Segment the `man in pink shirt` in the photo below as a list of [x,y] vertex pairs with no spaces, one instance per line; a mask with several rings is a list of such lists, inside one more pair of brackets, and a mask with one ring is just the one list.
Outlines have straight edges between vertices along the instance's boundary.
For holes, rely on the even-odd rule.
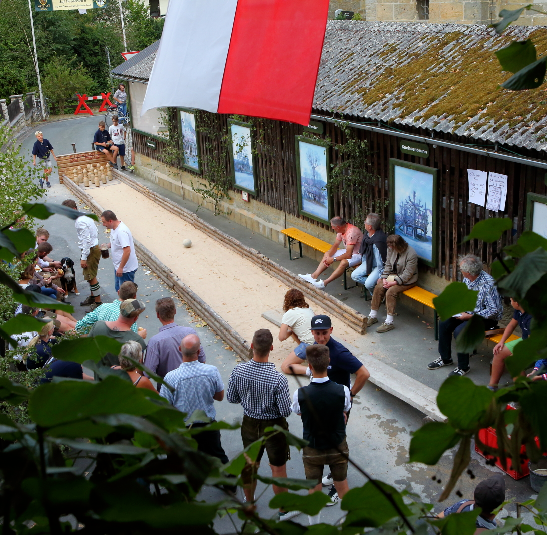
[[[343,218],[337,216],[330,220],[332,229],[337,233],[336,238],[334,243],[330,250],[326,252],[318,267],[314,273],[305,275],[299,274],[298,276],[304,280],[312,284],[319,289],[324,289],[331,282],[342,275],[348,267],[354,267],[360,264],[362,258],[359,252],[363,236],[362,232],[355,226],[345,221]],[[318,280],[319,275],[332,265],[333,266],[334,271],[326,280]],[[344,249],[337,249],[342,242],[344,245]],[[338,266],[333,265],[335,262],[339,262]]]

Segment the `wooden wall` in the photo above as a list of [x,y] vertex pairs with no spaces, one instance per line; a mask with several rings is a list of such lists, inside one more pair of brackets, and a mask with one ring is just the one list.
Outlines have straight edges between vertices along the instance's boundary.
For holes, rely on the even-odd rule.
[[[470,252],[482,257],[489,266],[502,246],[515,242],[525,228],[526,198],[528,191],[546,195],[545,170],[534,167],[445,147],[430,148],[428,159],[402,154],[399,148],[400,137],[352,128],[352,135],[369,142],[371,169],[378,177],[371,186],[372,198],[381,200],[385,207],[381,214],[385,221],[389,220],[389,174],[389,159],[394,158],[438,169],[438,195],[436,240],[438,245],[436,267],[428,270],[449,281],[457,278],[457,256]],[[291,215],[298,216],[298,207],[295,136],[303,134],[303,126],[264,119],[247,118],[254,125],[253,136],[258,182],[258,201]],[[508,188],[505,212],[492,212],[467,202],[468,194],[467,169],[497,172],[508,175]],[[202,164],[214,157],[225,169],[227,176],[232,176],[231,162],[222,139],[228,132],[228,116],[200,112],[195,123],[198,129]],[[510,217],[514,222],[514,229],[506,233],[498,243],[486,244],[476,241],[461,243],[476,222],[493,217]],[[332,191],[333,213],[351,220],[358,209],[354,199],[344,198],[339,191]],[[134,134],[135,151],[162,161],[162,142],[158,142],[156,149],[147,148],[145,136]],[[325,133],[319,137],[330,139],[333,145],[344,143],[344,133],[337,125],[325,122]],[[473,140],[435,133],[435,137],[454,142],[467,143]],[[336,165],[340,160],[340,155],[331,147],[329,160]],[[429,136],[429,132],[404,127],[406,132]],[[172,134],[178,136],[178,124],[172,124]],[[326,226],[302,216],[301,218],[320,227]],[[204,132],[200,130],[200,120],[208,125]],[[531,151],[528,156],[537,158],[542,156]],[[364,212],[370,211],[370,206],[360,206]]]

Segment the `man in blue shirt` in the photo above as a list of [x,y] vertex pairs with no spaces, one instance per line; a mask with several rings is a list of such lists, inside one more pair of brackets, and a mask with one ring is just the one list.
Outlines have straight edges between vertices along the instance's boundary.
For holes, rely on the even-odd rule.
[[53,147],[49,141],[43,137],[43,133],[40,131],[36,131],[35,135],[38,140],[34,143],[32,152],[33,158],[33,166],[36,166],[36,157],[38,157],[39,165],[44,169],[44,179],[39,180],[40,186],[42,188],[45,180],[47,188],[51,188],[51,184],[49,180],[49,176],[52,171],[52,163],[50,157],[51,155],[57,161],[53,151]]
[[110,165],[116,169],[118,169],[117,162],[118,151],[118,147],[114,144],[109,133],[106,129],[106,123],[103,121],[99,121],[99,129],[95,133],[93,142],[95,145],[97,151],[101,152],[106,155],[109,160]]
[[[187,415],[185,419],[186,423],[195,410],[203,411],[207,418],[190,422],[187,427],[203,427],[210,423],[215,421],[216,413],[214,401],[222,401],[224,397],[224,386],[218,369],[214,366],[198,362],[201,346],[199,337],[193,333],[182,339],[180,349],[182,356],[182,362],[180,366],[166,375],[164,380],[176,390],[172,392],[162,384],[160,395],[176,408]],[[221,444],[220,430],[215,431],[205,431],[193,436],[197,442],[199,451],[218,458],[224,464],[229,462]]]

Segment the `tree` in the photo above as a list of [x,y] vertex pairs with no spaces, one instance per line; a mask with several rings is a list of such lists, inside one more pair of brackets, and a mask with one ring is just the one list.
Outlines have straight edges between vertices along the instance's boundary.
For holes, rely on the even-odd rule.
[[67,101],[72,100],[75,93],[83,94],[87,93],[94,85],[94,81],[88,74],[86,70],[81,64],[75,68],[66,63],[64,59],[57,56],[54,56],[44,69],[42,79],[42,86],[45,96],[50,99],[50,105],[60,114],[65,113],[65,105]]
[[126,13],[126,23],[128,44],[129,50],[136,50],[140,51],[149,46],[156,41],[161,38],[164,23],[164,19],[160,18],[152,18],[149,14],[149,7],[144,3],[137,0],[125,0],[123,5]]

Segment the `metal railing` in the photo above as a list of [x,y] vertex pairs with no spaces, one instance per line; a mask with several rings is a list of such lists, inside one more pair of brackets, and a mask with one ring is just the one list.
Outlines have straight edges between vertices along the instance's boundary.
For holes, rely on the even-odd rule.
[[33,95],[31,94],[32,95],[28,95],[24,101],[24,103],[25,117],[28,118],[31,114],[33,110]]
[[8,114],[10,123],[14,121],[16,117],[20,114],[20,105],[18,100],[16,100],[12,102],[7,106],[8,110]]

